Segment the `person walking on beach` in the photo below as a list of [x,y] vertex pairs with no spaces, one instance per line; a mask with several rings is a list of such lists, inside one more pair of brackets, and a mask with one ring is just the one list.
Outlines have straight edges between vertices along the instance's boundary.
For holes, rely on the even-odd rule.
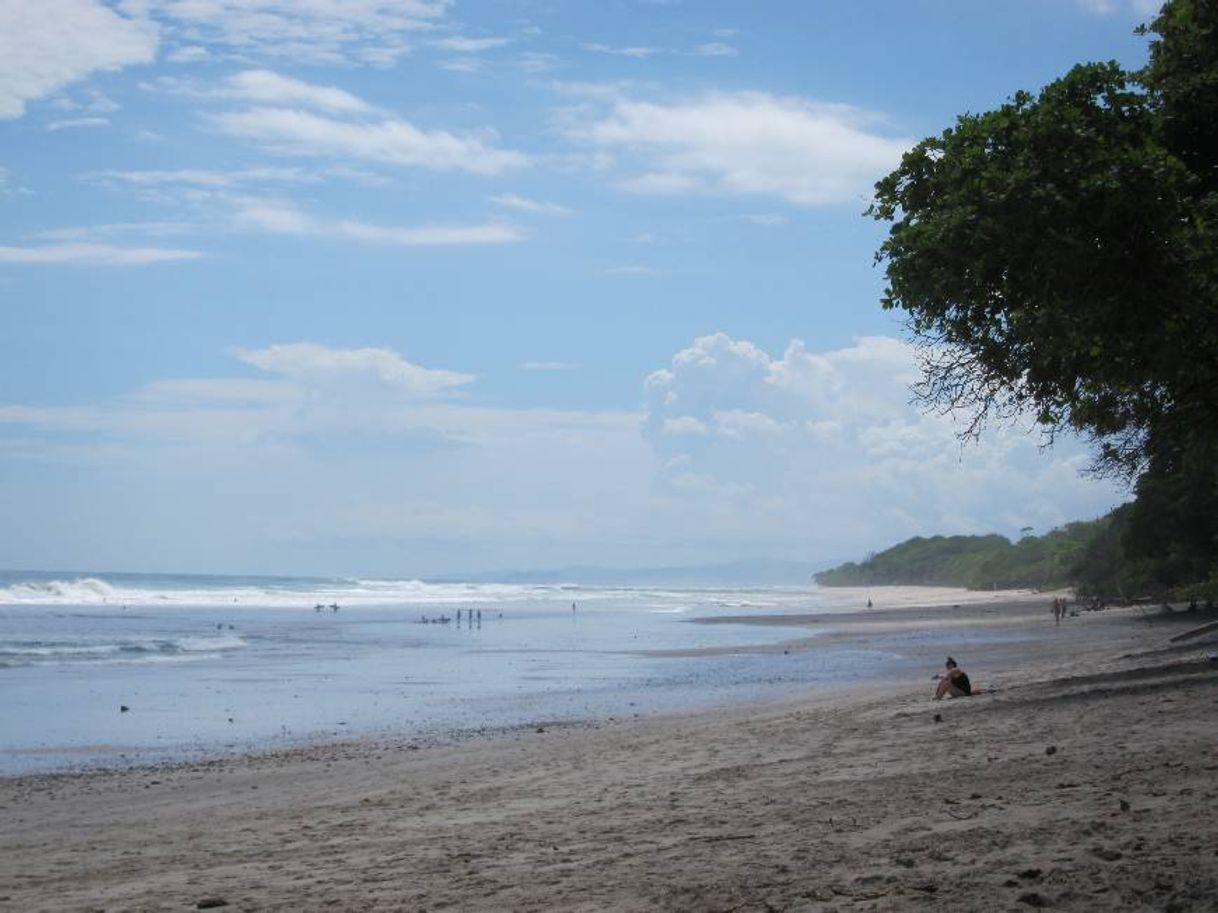
[[966,673],[958,667],[957,663],[950,655],[945,661],[945,672],[937,676],[939,682],[933,700],[939,700],[946,696],[954,698],[956,697],[971,696],[973,692],[970,680]]
[[1060,626],[1062,611],[1061,599],[1055,597],[1053,601],[1053,613],[1055,621],[1055,625]]

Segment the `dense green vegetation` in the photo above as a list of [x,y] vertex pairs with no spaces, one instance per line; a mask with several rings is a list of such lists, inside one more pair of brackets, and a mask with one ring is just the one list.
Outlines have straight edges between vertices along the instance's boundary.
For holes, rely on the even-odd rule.
[[[1073,576],[1120,592],[1218,591],[1218,4],[1210,0],[1169,0],[1142,33],[1152,36],[1148,65],[1130,73],[1114,62],[1081,64],[1037,93],[1018,92],[996,111],[958,116],[954,126],[922,141],[905,155],[899,168],[877,184],[872,216],[892,224],[877,257],[887,272],[884,308],[904,310],[923,355],[923,380],[914,391],[928,409],[964,415],[967,435],[977,435],[988,421],[1031,413],[1049,435],[1069,428],[1093,441],[1096,471],[1121,475],[1133,483],[1134,501],[1103,520]],[[952,571],[988,587],[997,568],[985,548],[960,546]],[[1007,542],[1007,562],[1040,546]],[[1057,559],[1029,573],[1066,573]]]
[[1218,600],[1218,590],[1212,577],[1197,573],[1180,554],[1172,551],[1156,552],[1154,547],[1139,540],[1137,504],[1129,503],[1096,520],[1070,523],[1039,537],[1028,534],[1015,543],[1000,535],[915,537],[857,563],[852,561],[814,575],[817,582],[826,586],[909,585],[957,586],[973,589],[1042,589],[1073,588],[1079,596],[1108,601],[1146,597],[1201,598]]
[[1055,588],[1075,585],[1082,561],[1110,520],[1106,518],[1098,521],[1073,523],[1042,536],[1026,536],[1014,543],[1000,535],[915,537],[857,563],[852,562],[816,574],[817,583],[829,586],[857,586],[894,584],[956,586],[976,589]]

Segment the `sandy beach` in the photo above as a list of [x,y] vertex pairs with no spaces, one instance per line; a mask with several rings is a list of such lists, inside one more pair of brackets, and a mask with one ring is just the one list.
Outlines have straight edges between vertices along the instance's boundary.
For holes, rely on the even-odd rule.
[[[1010,630],[1010,640],[957,656],[985,696],[932,703],[932,675],[944,658],[926,648],[926,676],[914,681],[823,691],[777,703],[677,716],[606,720],[575,726],[538,725],[456,745],[355,742],[176,766],[0,779],[0,908],[15,910],[466,910],[1018,910],[1036,907],[1073,910],[1218,910],[1218,665],[1207,659],[1218,647],[1218,630],[1173,641],[1215,619],[1201,614],[1128,608],[1081,614],[1054,630],[1045,596],[1022,601],[860,613],[835,617],[833,643],[865,642],[881,630],[984,623]],[[783,650],[820,650],[823,640],[793,639]]]

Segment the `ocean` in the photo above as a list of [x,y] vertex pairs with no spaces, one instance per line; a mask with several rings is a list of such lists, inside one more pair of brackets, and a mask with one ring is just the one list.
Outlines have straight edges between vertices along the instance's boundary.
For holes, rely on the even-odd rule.
[[861,591],[802,587],[688,588],[426,583],[415,580],[319,579],[0,571],[0,775],[157,763],[360,737],[386,738],[404,744],[449,740],[521,727],[694,709],[789,695],[834,683],[901,677],[912,671],[899,648],[888,642],[871,649],[751,652],[731,648],[771,645],[817,633],[805,627],[690,624],[694,619],[722,616],[846,611],[860,608]]

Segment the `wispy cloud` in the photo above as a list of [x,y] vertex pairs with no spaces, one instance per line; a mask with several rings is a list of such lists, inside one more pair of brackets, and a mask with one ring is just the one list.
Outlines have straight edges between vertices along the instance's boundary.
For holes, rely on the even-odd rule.
[[257,142],[270,151],[282,154],[359,159],[400,166],[419,167],[439,171],[460,171],[491,175],[523,167],[528,163],[528,157],[520,152],[494,147],[488,131],[478,135],[459,135],[443,130],[424,130],[403,119],[384,119],[370,122],[333,119],[304,111],[278,108],[257,108],[252,110],[214,114],[210,120],[221,132]]
[[364,114],[374,110],[372,106],[348,92],[333,86],[322,86],[283,76],[269,70],[247,70],[229,77],[220,93],[225,95],[261,104],[303,106],[334,114]]
[[446,370],[424,368],[408,361],[395,351],[383,348],[340,349],[307,342],[274,345],[260,349],[235,349],[234,354],[239,360],[269,373],[311,386],[345,386],[353,383],[374,384],[407,396],[435,396],[472,383],[475,379],[474,375]]
[[397,246],[443,246],[500,244],[524,241],[527,235],[517,227],[508,224],[491,222],[473,225],[438,225],[411,227],[378,225],[352,219],[327,219],[308,214],[287,201],[245,198],[238,201],[234,223],[240,228],[272,234],[339,239],[353,242]]
[[16,194],[21,195],[28,195],[33,192],[28,188],[14,183],[10,172],[2,166],[0,166],[0,196]]
[[187,45],[175,49],[166,55],[166,60],[172,63],[195,63],[211,59],[211,54],[206,48],[198,45]]
[[196,79],[162,75],[140,84],[144,89],[201,101],[237,100],[256,104],[311,109],[334,115],[354,115],[375,113],[376,108],[353,94],[335,86],[318,84],[296,79],[265,69],[248,69],[226,77],[218,83],[206,82]]
[[522,52],[517,59],[520,68],[529,73],[538,73],[547,72],[556,68],[560,65],[560,59],[556,54],[545,52],[530,52]]
[[431,41],[433,46],[446,50],[464,54],[474,54],[505,46],[510,43],[511,39],[504,37],[488,37],[476,38],[461,36],[452,36]]
[[27,103],[47,96],[98,71],[114,70],[153,61],[158,47],[158,29],[146,19],[121,15],[109,6],[95,0],[39,0],[35,2],[8,2],[0,4],[0,120],[21,117],[25,112]]
[[123,171],[113,170],[86,173],[80,176],[83,182],[112,189],[131,188],[153,200],[160,201],[178,198],[200,200],[207,192],[240,189],[268,190],[273,187],[314,185],[333,180],[344,181],[366,187],[383,187],[393,185],[393,179],[366,169],[339,164],[315,168],[268,166],[229,170],[198,168]]
[[451,4],[448,0],[346,0],[342,3],[314,0],[128,0],[151,17],[170,26],[174,32],[190,36],[189,45],[215,48],[231,56],[285,59],[310,63],[385,65],[409,51],[408,36],[435,28]]
[[1147,17],[1155,15],[1161,8],[1163,0],[1075,0],[1079,5],[1090,12],[1100,15],[1110,15],[1122,12],[1130,12],[1138,16]]
[[81,116],[104,116],[120,110],[121,106],[103,92],[95,88],[85,88],[78,93],[60,95],[51,102],[50,106],[58,110],[75,112]]
[[688,50],[677,48],[641,45],[625,46],[615,46],[602,43],[586,43],[579,45],[582,49],[591,52],[637,59],[644,59],[662,55],[671,55],[693,57],[734,57],[740,53],[736,48],[722,41],[715,41],[700,44]]
[[49,122],[46,126],[47,130],[52,132],[67,129],[97,127],[106,126],[110,124],[110,119],[103,117],[77,117]]
[[753,213],[744,215],[742,220],[758,225],[768,227],[780,227],[790,223],[790,219],[786,216],[776,213]]
[[474,73],[482,71],[485,67],[485,63],[482,59],[475,57],[465,57],[463,58],[455,58],[444,61],[440,64],[441,68],[454,72],[467,73]]
[[0,246],[0,262],[20,264],[43,265],[129,266],[195,259],[204,256],[200,251],[147,247],[135,248],[82,242],[32,247],[12,246]]
[[520,368],[527,371],[549,372],[574,370],[579,367],[577,364],[559,361],[528,361],[521,363]]
[[699,45],[688,53],[692,56],[709,57],[733,57],[738,56],[739,52],[735,47],[722,42],[710,42]]
[[226,188],[273,183],[294,184],[314,183],[322,179],[317,174],[297,168],[262,167],[227,171],[208,169],[185,169],[125,171],[111,170],[86,174],[83,178],[92,183],[111,185],[128,185],[138,187],[153,187],[171,185],[187,185],[212,188]]
[[632,46],[616,47],[600,43],[587,43],[580,46],[585,50],[598,53],[641,59],[665,53],[665,49],[657,47],[643,46]]
[[122,223],[104,223],[88,226],[65,227],[38,232],[35,237],[46,240],[74,241],[88,239],[136,236],[147,237],[168,237],[185,235],[196,231],[198,227],[192,223],[171,221],[145,221]]
[[500,194],[490,198],[492,202],[500,206],[528,213],[563,216],[572,214],[573,210],[559,204],[535,200],[514,194]]

